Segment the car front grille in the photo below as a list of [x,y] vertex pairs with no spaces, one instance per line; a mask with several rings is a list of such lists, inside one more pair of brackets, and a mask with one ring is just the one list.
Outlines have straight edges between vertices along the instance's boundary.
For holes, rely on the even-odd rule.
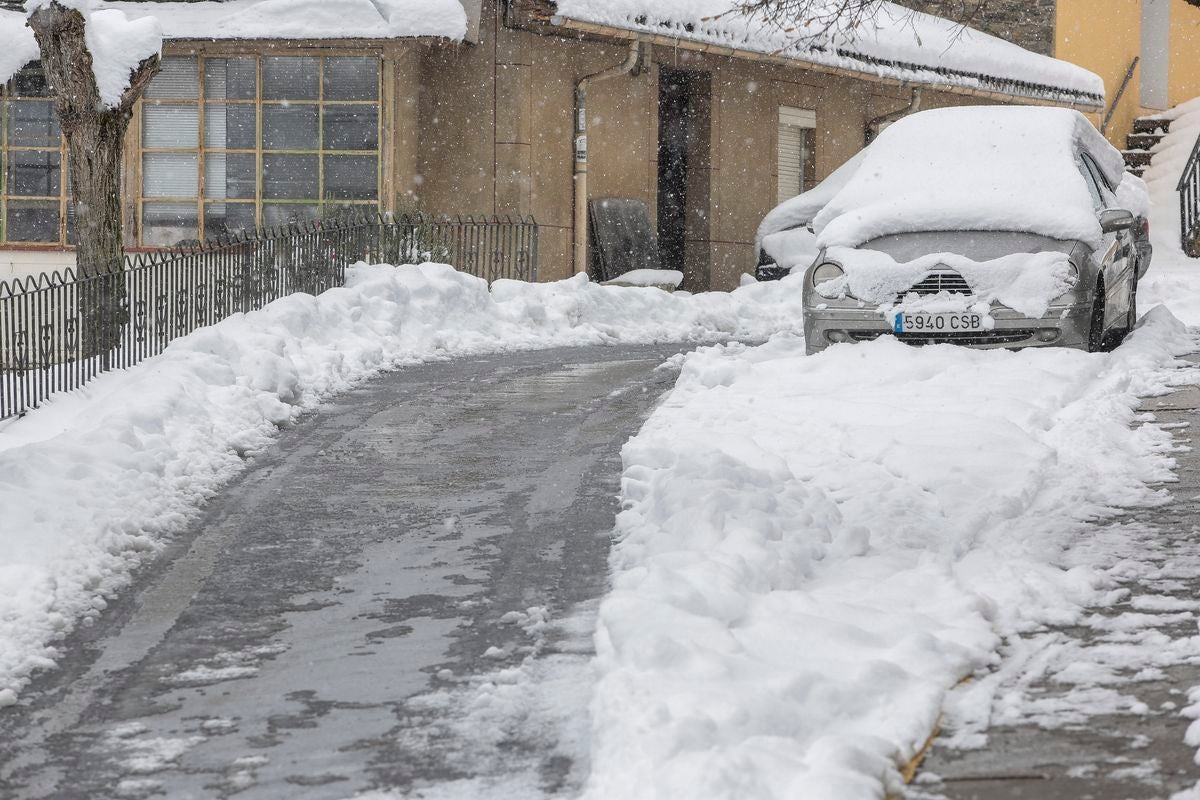
[[970,295],[972,291],[969,285],[960,273],[952,271],[942,271],[932,273],[915,285],[897,295],[896,302],[902,302],[907,295],[930,296],[945,292],[955,294]]
[[856,341],[871,341],[884,336],[893,336],[899,341],[915,346],[934,344],[956,344],[970,346],[1014,344],[1030,340],[1036,333],[1031,329],[1012,329],[984,332],[949,332],[933,334],[893,334],[887,331],[849,331],[849,335]]

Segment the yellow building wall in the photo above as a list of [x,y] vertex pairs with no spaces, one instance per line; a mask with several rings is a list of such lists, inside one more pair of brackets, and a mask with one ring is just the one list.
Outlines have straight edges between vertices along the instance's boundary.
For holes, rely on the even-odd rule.
[[[1055,56],[1095,72],[1104,79],[1109,104],[1114,100],[1134,57],[1141,55],[1141,28],[1142,0],[1057,0]],[[1200,9],[1182,0],[1172,0],[1171,17],[1169,79],[1169,104],[1173,106],[1200,96]],[[1140,96],[1140,66],[1135,70],[1105,132],[1110,141],[1123,149],[1134,118],[1152,111],[1142,106]],[[1099,126],[1104,114],[1089,115]]]
[[1172,106],[1200,97],[1200,9],[1181,0],[1173,0],[1170,46],[1170,102]]
[[[1140,55],[1141,39],[1141,0],[1059,0],[1057,4],[1055,57],[1077,64],[1099,75],[1105,82],[1107,100],[1111,105],[1134,58]],[[1138,67],[1133,75],[1120,102],[1117,106],[1105,133],[1113,145],[1125,148],[1125,137],[1131,129],[1133,119],[1142,113],[1139,97],[1140,71]],[[1088,115],[1100,127],[1104,113]]]

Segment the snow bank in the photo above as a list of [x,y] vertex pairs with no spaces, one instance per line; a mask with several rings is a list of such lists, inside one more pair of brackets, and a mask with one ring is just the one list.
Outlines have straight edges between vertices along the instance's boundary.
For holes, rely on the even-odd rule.
[[1071,350],[975,351],[947,346],[913,349],[888,338],[805,357],[801,339],[783,334],[762,347],[723,346],[687,357],[678,385],[624,451],[623,510],[611,562],[614,588],[601,607],[597,637],[599,680],[593,706],[593,771],[584,798],[878,800],[899,786],[897,767],[915,756],[935,727],[944,694],[960,680],[994,663],[1002,636],[1047,622],[1077,620],[1111,588],[1093,569],[1059,567],[1062,551],[1113,508],[1160,504],[1164,496],[1147,486],[1170,477],[1170,433],[1137,423],[1138,394],[1161,391],[1172,378],[1173,352],[1195,348],[1182,326],[1160,308],[1114,354],[1087,354]]
[[[746,16],[737,12],[737,3],[730,0],[557,0],[558,17],[788,58],[921,84],[960,86],[1056,100],[1082,100],[1096,107],[1102,106],[1105,90],[1102,78],[1076,65],[1031,52],[1009,42],[938,17],[912,11],[892,2],[880,2],[871,20],[856,26],[840,0],[813,3],[813,19],[835,19],[830,35],[808,37],[800,25],[783,29],[760,16]],[[836,22],[840,12],[847,18]]]
[[636,269],[622,274],[608,283],[618,285],[649,287],[654,286],[658,287],[669,286],[677,289],[682,283],[684,278],[683,272],[676,270],[650,269]]
[[1139,301],[1145,303],[1162,303],[1171,308],[1172,312],[1189,324],[1200,326],[1200,260],[1187,257],[1183,252],[1180,239],[1180,199],[1176,189],[1183,169],[1200,133],[1200,97],[1171,110],[1162,116],[1171,120],[1171,131],[1155,146],[1152,162],[1143,175],[1152,200],[1151,235],[1154,252],[1150,269],[1139,287]]
[[556,284],[487,283],[441,265],[414,267],[357,267],[350,272],[349,285],[317,296],[293,295],[250,314],[238,315],[173,342],[163,354],[130,369],[105,374],[78,391],[59,395],[26,417],[0,426],[0,507],[4,508],[4,535],[0,537],[0,705],[12,702],[34,668],[50,666],[57,655],[52,643],[83,617],[98,613],[110,595],[125,584],[133,566],[160,547],[165,536],[182,528],[200,505],[243,466],[243,457],[266,447],[277,430],[323,399],[380,370],[408,363],[465,354],[572,345],[712,339],[729,336],[762,338],[801,326],[801,293],[795,283],[753,284],[730,294],[676,295],[652,289],[601,287],[579,277]]
[[1078,239],[1098,249],[1103,238],[1088,190],[1078,169],[1075,151],[1081,146],[1094,155],[1113,185],[1120,184],[1125,171],[1122,157],[1080,113],[1064,109],[1017,107],[954,107],[921,112],[892,124],[872,143],[855,174],[813,221],[819,245],[854,247],[881,236],[903,232],[948,230],[1021,231],[1067,240]]
[[816,286],[818,293],[827,298],[850,296],[880,306],[881,310],[912,306],[896,305],[897,297],[936,271],[947,269],[960,273],[975,294],[961,300],[963,309],[980,304],[985,311],[995,301],[1027,317],[1037,319],[1046,314],[1051,302],[1073,288],[1075,281],[1068,253],[1059,252],[1018,253],[980,263],[953,253],[932,254],[899,264],[890,255],[876,251],[833,247],[826,252],[826,259],[844,266],[845,276]]

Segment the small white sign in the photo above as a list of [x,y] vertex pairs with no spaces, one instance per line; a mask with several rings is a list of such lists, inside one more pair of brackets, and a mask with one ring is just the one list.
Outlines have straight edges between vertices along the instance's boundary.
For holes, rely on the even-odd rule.
[[581,162],[586,162],[588,159],[588,148],[587,135],[583,134],[576,137],[575,142],[575,160]]

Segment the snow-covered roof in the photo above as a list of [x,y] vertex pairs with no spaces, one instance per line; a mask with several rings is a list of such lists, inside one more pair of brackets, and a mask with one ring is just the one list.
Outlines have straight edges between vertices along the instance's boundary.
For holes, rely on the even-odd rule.
[[866,156],[851,178],[816,217],[813,224],[821,247],[855,247],[882,236],[918,231],[1020,231],[1066,240],[1081,240],[1096,248],[1102,238],[1091,196],[1078,166],[1080,151],[1090,154],[1113,186],[1121,184],[1124,172],[1123,158],[1081,113],[1064,108],[963,106],[926,111],[904,118],[887,128],[866,150]]
[[[148,2],[100,0],[92,4],[94,9],[119,9],[133,22],[148,17],[156,17],[161,24],[164,37],[169,40],[381,39],[427,37],[461,41],[467,36],[467,14],[460,0],[223,0]],[[25,24],[25,13],[0,10],[0,40],[5,44],[0,53],[0,82],[5,81],[23,66],[39,57],[32,31]]]
[[[751,53],[912,83],[963,88],[1097,108],[1103,106],[1105,90],[1102,78],[1076,65],[1026,50],[1020,46],[944,19],[882,1],[872,21],[855,27],[848,24],[805,40],[801,23],[788,31],[762,17],[731,13],[734,0],[558,0],[552,22],[564,27],[597,26],[725,49],[738,53]],[[831,9],[842,0],[826,0]]]

